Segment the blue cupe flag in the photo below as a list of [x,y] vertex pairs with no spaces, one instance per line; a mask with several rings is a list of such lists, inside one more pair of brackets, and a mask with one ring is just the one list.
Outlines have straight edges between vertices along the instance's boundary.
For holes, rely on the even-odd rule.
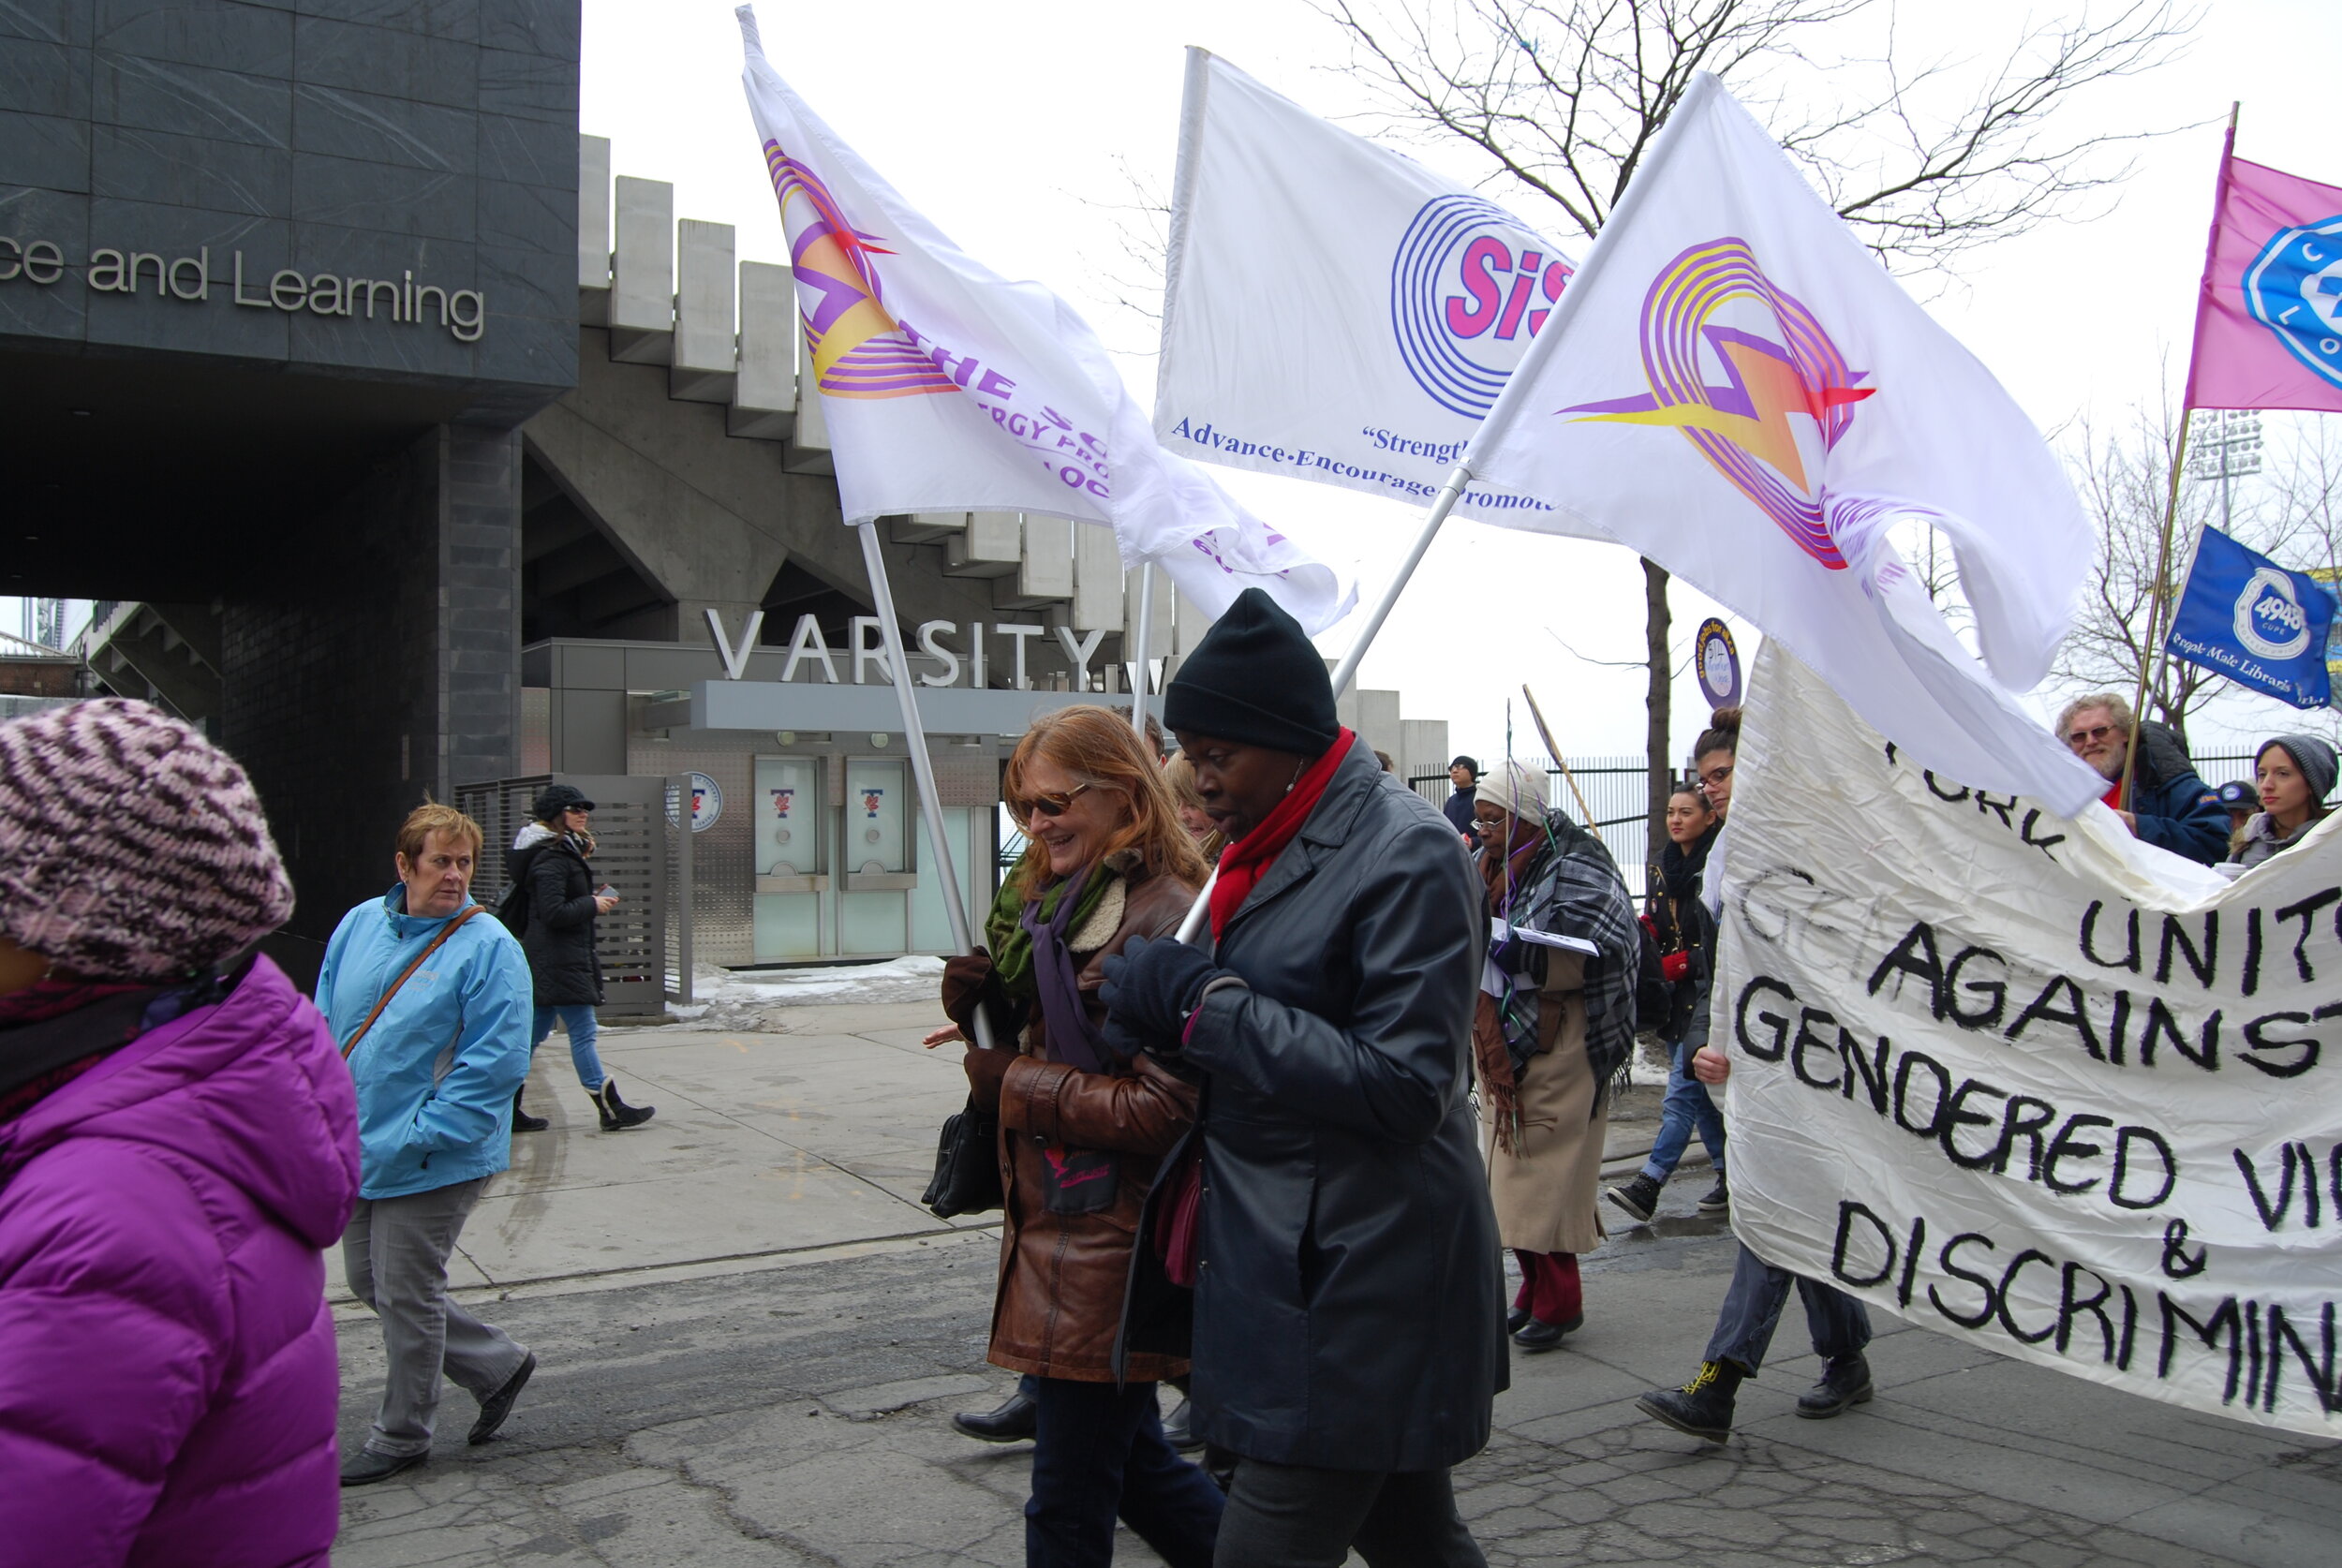
[[2327,706],[2332,699],[2326,650],[2338,604],[2333,595],[2305,574],[2288,570],[2214,528],[2206,526],[2165,644],[2168,653],[2210,669],[2244,686],[2305,709]]

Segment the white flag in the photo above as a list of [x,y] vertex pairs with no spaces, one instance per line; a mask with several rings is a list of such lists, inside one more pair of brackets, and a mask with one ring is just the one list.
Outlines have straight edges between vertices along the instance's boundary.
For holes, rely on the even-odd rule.
[[[1705,72],[1694,83],[1463,461],[1475,474],[1554,503],[1568,533],[1594,527],[1669,570],[1783,642],[1919,763],[1979,788],[2025,793],[2070,817],[2107,786],[2011,697],[2044,676],[2092,561],[2092,533],[2059,465],[2007,392],[1887,274],[1752,118]],[[1989,671],[1962,646],[1886,536],[1906,518],[1930,520],[1951,540]],[[1543,529],[1545,513],[1494,517],[1506,526]]]
[[1351,603],[1334,574],[1238,505],[1206,476],[1161,448],[1096,336],[1070,307],[1039,283],[1006,281],[960,251],[830,131],[765,61],[751,6],[737,8],[746,52],[744,83],[789,240],[805,338],[830,435],[844,518],[850,524],[921,510],[1010,510],[1058,515],[1114,527],[1124,562],[1156,561],[1195,605],[1215,617],[1247,586],[1262,586],[1312,632],[1337,621]]
[[[1210,463],[1321,482],[1407,501],[1427,502],[1438,493],[1509,375],[1549,317],[1574,268],[1562,250],[1504,209],[1400,155],[1322,120],[1205,51],[1190,48],[1168,259],[1154,427],[1169,450]],[[1528,510],[1555,531],[1579,531],[1542,499],[1475,483],[1453,510],[1484,520]]]

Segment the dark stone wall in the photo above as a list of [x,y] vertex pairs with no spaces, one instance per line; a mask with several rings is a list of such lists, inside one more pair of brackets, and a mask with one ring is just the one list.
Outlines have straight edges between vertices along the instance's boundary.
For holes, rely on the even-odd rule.
[[322,943],[347,909],[390,886],[395,827],[423,799],[452,800],[454,785],[516,772],[518,717],[519,436],[514,432],[441,425],[381,466],[306,534],[307,546],[257,576],[223,611],[223,742],[251,774],[295,881],[298,903],[279,960],[298,964],[302,948]]
[[[232,356],[296,365],[449,377],[475,383],[511,408],[476,407],[470,417],[524,417],[532,404],[521,388],[566,388],[575,377],[578,0],[8,0],[0,4],[0,239],[56,244],[67,266],[58,281],[0,280],[0,336]],[[438,323],[436,302],[416,323],[235,303],[232,264],[243,253],[245,296],[263,295],[277,270],[421,283],[485,294],[488,324],[477,343],[465,344]],[[200,300],[159,294],[149,268],[136,294],[91,289],[85,268],[96,248],[210,259],[210,283]]]

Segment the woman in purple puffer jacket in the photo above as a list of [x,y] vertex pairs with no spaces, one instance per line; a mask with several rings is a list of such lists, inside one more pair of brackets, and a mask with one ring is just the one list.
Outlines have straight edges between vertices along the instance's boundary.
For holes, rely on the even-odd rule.
[[268,959],[244,955],[290,913],[291,889],[243,771],[192,729],[141,702],[79,703],[0,725],[0,1565],[323,1565],[337,1527],[337,1359],[320,1259],[350,1216],[360,1183],[352,1088],[320,1017]]

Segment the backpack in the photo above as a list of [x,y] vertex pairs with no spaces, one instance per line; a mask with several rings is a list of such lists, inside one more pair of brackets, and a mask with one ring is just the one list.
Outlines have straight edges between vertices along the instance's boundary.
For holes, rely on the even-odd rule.
[[513,855],[510,868],[510,882],[495,910],[497,919],[516,939],[523,938],[527,925],[530,899],[528,884],[529,871],[547,843],[541,842]]

